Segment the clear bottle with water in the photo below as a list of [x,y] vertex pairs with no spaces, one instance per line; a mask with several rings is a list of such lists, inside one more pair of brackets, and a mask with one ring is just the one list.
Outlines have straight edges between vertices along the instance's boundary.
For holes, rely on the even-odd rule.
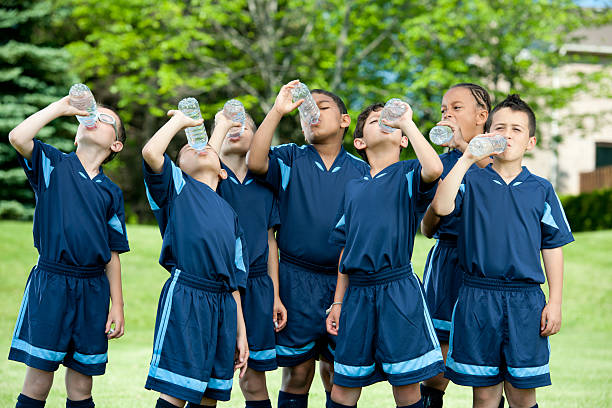
[[86,84],[78,83],[71,86],[69,93],[69,104],[80,110],[86,111],[90,114],[87,116],[83,116],[77,115],[76,117],[79,122],[88,128],[92,128],[96,127],[96,123],[98,116],[97,106],[93,94]]
[[292,99],[295,103],[297,100],[304,99],[304,102],[298,107],[301,119],[305,124],[310,125],[314,125],[319,123],[320,111],[314,99],[307,86],[300,82],[296,87],[292,89]]
[[[189,145],[197,150],[203,150],[208,142],[208,136],[203,123],[200,125],[186,128],[185,131]],[[202,117],[198,101],[194,97],[190,97],[181,100],[178,105],[178,109],[187,116],[195,120],[202,119]]]
[[453,137],[453,133],[452,129],[448,126],[434,126],[429,133],[430,140],[437,145],[441,145],[447,143],[451,141]]
[[391,133],[398,129],[385,125],[382,120],[385,119],[392,122],[400,118],[406,111],[406,106],[404,102],[400,99],[396,98],[391,98],[385,105],[380,114],[379,121],[379,125],[384,133]]
[[234,122],[238,122],[242,124],[241,128],[232,128],[228,133],[227,137],[238,137],[242,135],[245,129],[246,118],[246,114],[245,109],[242,103],[235,99],[231,99],[225,103],[223,109],[223,114]]
[[495,135],[490,137],[485,136],[481,136],[475,137],[471,140],[468,146],[469,151],[473,156],[478,157],[488,155],[495,153],[502,153],[506,149],[507,145],[507,141],[505,137],[501,135]]

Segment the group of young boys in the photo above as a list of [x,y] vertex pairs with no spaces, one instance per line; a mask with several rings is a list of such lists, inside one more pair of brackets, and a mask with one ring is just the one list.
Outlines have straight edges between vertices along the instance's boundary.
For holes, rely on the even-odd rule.
[[[157,408],[212,406],[229,399],[237,368],[247,407],[271,407],[264,372],[283,367],[278,408],[306,408],[317,361],[329,408],[356,407],[363,386],[386,380],[392,385],[396,407],[440,407],[449,380],[474,388],[473,406],[486,408],[504,406],[503,391],[512,408],[537,407],[534,388],[550,385],[548,337],[560,329],[563,263],[562,247],[574,239],[552,184],[521,167],[522,158],[535,144],[535,114],[517,95],[510,95],[492,110],[488,92],[477,84],[463,83],[451,87],[442,98],[440,123],[454,131],[448,152],[439,156],[414,124],[410,105],[398,120],[383,122],[396,130],[387,134],[378,124],[384,104],[374,103],[360,113],[354,133],[354,146],[362,160],[348,153],[342,145],[351,120],[342,98],[322,89],[311,90],[321,115],[316,125],[301,124],[307,144],[270,146],[280,119],[304,102],[291,100],[298,80],[283,85],[272,108],[258,128],[248,114],[242,135],[230,136],[237,125],[219,111],[208,146],[198,151],[185,143],[174,161],[165,153],[170,142],[183,129],[202,124],[178,111],[167,112],[171,118],[142,148],[145,191],[163,238],[159,263],[170,272],[159,299],[150,367],[145,387],[160,393]],[[101,166],[122,149],[126,134],[117,112],[101,106],[103,118],[94,129],[80,125],[75,138],[76,152],[66,154],[34,138],[41,128],[57,117],[88,114],[71,106],[67,96],[24,120],[8,135],[35,194],[34,243],[40,255],[28,278],[8,358],[27,364],[26,378],[15,407],[43,407],[60,363],[66,366],[67,407],[92,407],[92,376],[105,373],[108,339],[121,337],[124,325],[119,254],[128,250],[122,192],[103,172]],[[503,153],[474,158],[466,144],[480,134],[505,136],[508,146]],[[429,253],[422,284],[410,264],[417,229],[437,241]],[[400,161],[400,151],[411,143],[418,159]],[[540,287],[546,280],[549,286],[548,303]]]

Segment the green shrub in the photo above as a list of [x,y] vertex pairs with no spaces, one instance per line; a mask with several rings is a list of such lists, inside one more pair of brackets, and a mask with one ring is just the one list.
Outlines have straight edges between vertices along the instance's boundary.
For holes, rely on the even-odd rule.
[[582,194],[575,196],[566,196],[561,198],[562,203],[571,228],[573,232],[586,231],[590,231],[608,229],[612,229],[612,189],[603,189],[587,193]]

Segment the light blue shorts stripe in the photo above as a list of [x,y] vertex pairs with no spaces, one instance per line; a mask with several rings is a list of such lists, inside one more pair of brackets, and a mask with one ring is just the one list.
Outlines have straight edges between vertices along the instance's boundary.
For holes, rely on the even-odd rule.
[[508,366],[507,369],[509,374],[513,377],[521,378],[524,377],[530,377],[548,374],[550,373],[549,366],[550,365],[546,364],[538,367],[533,367],[517,368]]
[[211,378],[208,383],[208,388],[220,390],[230,390],[232,387],[233,383],[233,379],[225,380],[213,378]]
[[13,348],[21,350],[32,356],[49,361],[58,362],[62,361],[67,353],[49,350],[33,346],[30,344],[22,340],[15,338],[12,340],[11,347]]
[[157,367],[151,367],[149,372],[149,376],[166,382],[202,393],[206,390],[208,383],[195,379],[177,374],[167,370]]
[[442,320],[436,319],[432,319],[433,324],[436,329],[441,330],[450,331],[452,326],[451,322],[449,321]]
[[382,366],[385,373],[394,375],[411,373],[429,366],[439,361],[443,361],[443,360],[440,348],[436,348],[417,358],[401,362],[393,363],[383,363]]
[[284,346],[278,346],[280,345],[275,346],[277,355],[284,356],[293,356],[303,354],[311,350],[315,346],[315,342],[313,341],[303,347],[299,348],[295,348]]
[[100,364],[107,363],[107,353],[102,354],[90,355],[83,354],[76,352],[75,352],[73,356],[74,360],[75,360],[83,364]]
[[17,320],[13,335],[13,338],[18,338],[19,333],[20,333],[28,303],[29,295],[30,280],[28,280],[24,293]]
[[420,282],[417,275],[413,271],[413,275],[423,302],[424,317],[426,322],[432,343],[435,349],[440,347],[440,346],[429,312],[422,288],[421,287]]
[[433,262],[436,251],[438,247],[439,241],[440,240],[436,240],[436,242],[432,250],[430,255],[428,264],[424,276],[424,285],[425,291],[427,291],[428,283],[431,276],[433,266]]
[[450,353],[447,357],[446,364],[447,367],[458,373],[463,374],[475,376],[487,376],[487,377],[499,375],[499,367],[474,365],[459,363],[455,362]]
[[270,349],[268,350],[254,351],[250,351],[249,356],[250,359],[261,361],[269,360],[277,358],[276,357],[276,350],[274,349]]
[[375,368],[375,364],[368,366],[357,366],[345,365],[334,361],[334,372],[341,375],[352,377],[365,377],[370,375],[374,372]]
[[175,270],[173,279],[169,287],[166,298],[164,303],[164,307],[162,314],[160,325],[154,344],[153,354],[153,358],[151,364],[151,368],[157,367],[159,364],[164,339],[167,328],[170,313],[172,304],[172,299],[175,285],[181,272],[179,269]]

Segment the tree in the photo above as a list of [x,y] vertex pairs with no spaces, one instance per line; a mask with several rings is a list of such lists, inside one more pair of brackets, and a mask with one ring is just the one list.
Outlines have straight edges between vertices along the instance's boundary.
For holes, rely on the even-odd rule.
[[[53,8],[49,1],[4,1],[0,7],[0,85],[3,91],[0,97],[0,132],[5,135],[25,118],[66,94],[75,77],[69,72],[71,56],[42,28],[50,18]],[[34,196],[23,171],[17,162],[17,155],[5,136],[0,143],[0,218],[23,218],[33,215]],[[58,120],[41,130],[39,138],[65,151],[72,149],[72,137],[77,129],[75,123],[69,120]]]

